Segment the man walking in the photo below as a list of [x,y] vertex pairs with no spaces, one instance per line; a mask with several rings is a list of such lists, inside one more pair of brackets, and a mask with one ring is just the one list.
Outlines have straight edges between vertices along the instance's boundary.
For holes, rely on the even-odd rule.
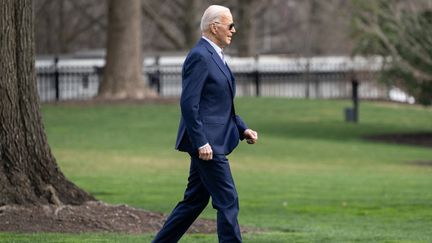
[[246,139],[249,144],[256,143],[258,136],[256,132],[248,128],[239,116],[235,114],[234,99],[236,89],[234,76],[226,63],[224,58],[223,49],[231,43],[232,36],[236,32],[230,10],[224,6],[212,5],[204,13],[201,20],[202,37],[186,58],[182,72],[182,93],[180,101],[181,111],[181,118],[176,145],[176,149],[190,153],[191,161],[188,183],[183,200],[177,204],[162,228],[153,241],[154,243],[177,242],[207,205],[211,196],[213,206],[217,211],[217,229],[219,242],[241,242],[241,234],[237,219],[239,208],[237,191],[231,174],[229,162],[226,156],[231,153],[241,140]]

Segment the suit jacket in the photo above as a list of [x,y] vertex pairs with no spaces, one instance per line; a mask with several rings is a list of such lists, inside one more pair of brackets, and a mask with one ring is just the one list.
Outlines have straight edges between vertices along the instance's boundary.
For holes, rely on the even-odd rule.
[[213,47],[206,40],[201,39],[187,56],[183,66],[182,75],[182,92],[180,101],[181,111],[181,115],[176,144],[176,149],[186,152],[192,153],[196,153],[200,147],[208,143],[211,145],[214,154],[229,154],[238,144],[240,139],[244,139],[243,134],[247,127],[240,117],[235,114],[234,102],[234,98],[236,90],[234,77],[229,67],[225,65]]

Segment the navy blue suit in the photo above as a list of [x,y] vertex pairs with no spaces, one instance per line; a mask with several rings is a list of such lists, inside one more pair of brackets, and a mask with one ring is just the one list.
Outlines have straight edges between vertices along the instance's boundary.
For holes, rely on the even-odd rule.
[[[190,153],[191,163],[187,187],[182,201],[178,203],[160,231],[153,241],[157,243],[166,242],[177,242],[206,206],[212,196],[212,205],[217,211],[217,227],[219,242],[241,242],[241,236],[237,218],[239,208],[237,193],[227,157],[243,138],[243,134],[247,127],[240,117],[235,114],[234,99],[236,89],[234,76],[228,66],[224,63],[211,45],[206,40],[201,39],[188,55],[183,66],[182,75],[182,93],[180,101],[181,111],[181,116],[175,149]],[[213,160],[205,161],[198,158],[198,148],[209,143],[213,151]]]

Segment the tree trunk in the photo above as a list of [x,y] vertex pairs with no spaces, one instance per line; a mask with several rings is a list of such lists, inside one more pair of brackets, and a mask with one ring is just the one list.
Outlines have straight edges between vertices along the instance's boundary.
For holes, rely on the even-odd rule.
[[155,96],[155,92],[151,90],[145,83],[143,77],[143,67],[141,41],[141,0],[131,0],[127,1],[115,0],[109,0],[108,7],[108,21],[107,48],[106,63],[103,75],[103,79],[99,89],[99,97],[106,99],[123,99],[128,98],[137,99]]
[[200,13],[198,13],[199,9],[198,8],[198,4],[197,0],[186,0],[184,4],[185,8],[184,11],[184,15],[182,18],[182,23],[183,21],[182,27],[185,39],[185,47],[188,49],[192,48],[196,43],[200,36],[199,27],[200,17]]
[[50,150],[42,123],[36,87],[34,41],[33,27],[32,0],[1,0],[0,5],[0,85],[0,205],[11,204],[80,204],[94,198],[67,180],[59,168]]
[[239,27],[235,37],[237,39],[236,42],[238,46],[238,55],[242,57],[256,56],[255,37],[255,24],[256,18],[254,15],[254,13],[256,2],[255,0],[238,0],[238,22]]

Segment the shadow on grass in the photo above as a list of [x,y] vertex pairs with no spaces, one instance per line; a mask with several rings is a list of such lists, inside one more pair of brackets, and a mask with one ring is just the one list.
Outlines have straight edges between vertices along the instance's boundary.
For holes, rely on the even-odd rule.
[[101,196],[110,196],[115,195],[115,193],[106,191],[89,191],[90,194],[96,197]]
[[290,121],[286,122],[271,121],[269,122],[262,122],[257,125],[259,131],[263,134],[268,134],[277,137],[314,139],[327,140],[336,140],[341,141],[362,139],[363,137],[372,135],[409,132],[413,132],[413,131],[403,127],[383,125],[379,124],[353,124],[341,122],[294,122]]

